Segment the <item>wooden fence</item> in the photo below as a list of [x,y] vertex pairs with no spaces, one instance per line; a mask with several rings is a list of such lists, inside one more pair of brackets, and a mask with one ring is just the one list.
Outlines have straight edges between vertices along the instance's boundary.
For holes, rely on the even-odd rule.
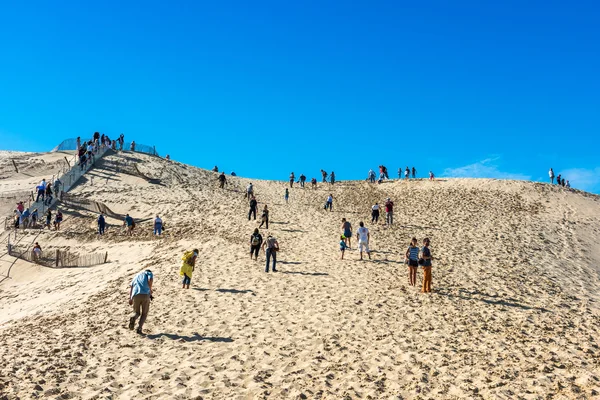
[[79,254],[66,251],[62,251],[57,249],[52,251],[42,251],[41,257],[36,257],[32,250],[31,246],[17,245],[12,245],[8,244],[8,252],[11,256],[49,267],[88,267],[105,263],[108,261],[108,252],[104,253],[95,253]]

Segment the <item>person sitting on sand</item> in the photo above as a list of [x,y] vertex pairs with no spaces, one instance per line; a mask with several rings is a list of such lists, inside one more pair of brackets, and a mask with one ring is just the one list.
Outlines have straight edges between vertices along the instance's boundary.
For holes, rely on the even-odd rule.
[[418,242],[416,238],[412,238],[409,246],[405,254],[405,263],[408,264],[409,274],[409,284],[412,286],[416,286],[418,262],[419,251]]
[[347,218],[342,218],[342,224],[341,228],[346,241],[348,246],[346,247],[351,248],[352,227],[350,223],[345,219]]
[[360,254],[360,260],[364,259],[363,258],[363,251],[365,251],[370,259],[371,259],[369,246],[370,236],[369,230],[365,227],[363,222],[360,220],[358,229],[357,234],[358,246]]
[[266,257],[266,267],[265,272],[269,272],[270,259],[272,258],[273,262],[272,271],[277,273],[276,264],[276,255],[279,250],[279,245],[277,239],[270,235],[268,235],[267,240],[263,242],[262,247],[265,251]]
[[40,260],[42,255],[42,249],[38,242],[35,242],[35,244],[32,250],[32,252],[33,260],[36,262]]
[[422,263],[424,274],[422,290],[421,292],[426,293],[431,292],[432,272],[432,257],[431,252],[429,248],[430,242],[429,238],[425,238],[423,241],[423,247],[421,251],[421,255]]
[[127,234],[128,236],[132,236],[133,234],[133,230],[135,226],[135,222],[132,217],[128,214],[127,214],[124,220],[124,226],[128,227],[127,228]]
[[182,283],[182,289],[189,289],[192,277],[192,273],[194,272],[195,268],[195,264],[199,253],[197,249],[193,249],[192,251],[186,251],[182,257],[182,265],[180,269],[180,274],[183,278]]
[[129,298],[129,305],[133,305],[133,313],[130,317],[129,322],[129,329],[133,331],[137,319],[140,318],[138,326],[137,333],[142,334],[143,326],[149,313],[150,303],[153,297],[153,292],[152,288],[153,282],[153,273],[148,268],[146,270],[139,272],[133,279],[130,285]]
[[256,260],[257,260],[259,251],[263,243],[263,239],[261,234],[259,233],[259,229],[255,227],[253,234],[251,235],[250,242],[251,247],[250,250],[250,255],[252,260],[253,255],[254,253],[255,259]]
[[340,245],[341,258],[343,261],[345,251],[348,247],[346,243],[346,239],[347,239],[345,235],[341,235],[340,237],[340,241],[339,245]]
[[269,219],[269,211],[267,206],[265,203],[265,206],[264,206],[261,218],[261,223],[259,227],[260,228],[262,228],[263,224],[267,223],[266,224],[266,229],[268,229]]
[[106,223],[103,213],[100,213],[100,214],[97,220],[98,229],[98,233],[99,235],[103,235],[105,231]]

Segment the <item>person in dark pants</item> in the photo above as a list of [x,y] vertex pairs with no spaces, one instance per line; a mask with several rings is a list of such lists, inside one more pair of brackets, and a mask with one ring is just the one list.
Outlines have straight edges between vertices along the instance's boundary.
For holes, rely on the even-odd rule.
[[376,204],[372,206],[372,223],[373,223],[377,224],[380,213],[380,207],[377,202]]
[[218,178],[219,182],[219,186],[222,190],[224,187],[227,183],[226,177],[224,172],[222,172],[219,176]]
[[262,228],[263,224],[267,223],[266,224],[266,229],[268,229],[269,219],[269,211],[267,207],[267,205],[265,205],[263,211],[263,212],[261,217],[262,221],[259,227],[260,228]]
[[303,189],[306,181],[306,176],[303,174],[301,174],[300,179],[300,184]]
[[255,221],[256,220],[257,206],[257,201],[254,196],[252,196],[250,201],[249,204],[250,207],[248,215],[248,220],[252,219],[251,218],[252,215]]
[[251,260],[254,254],[255,260],[257,260],[259,251],[263,243],[263,239],[259,232],[259,228],[256,228],[251,236],[250,241],[251,248],[250,249]]
[[98,225],[98,233],[101,235],[105,234],[104,233],[106,224],[104,216],[102,212],[99,216],[97,221]]
[[276,264],[276,254],[279,249],[279,245],[276,238],[269,235],[266,241],[263,242],[262,246],[265,250],[266,256],[266,267],[265,272],[269,272],[270,259],[272,258],[273,262],[272,271],[277,273]]
[[44,204],[46,204],[49,206],[51,203],[53,198],[52,193],[52,189],[50,184],[47,184],[46,186],[45,193],[45,197]]

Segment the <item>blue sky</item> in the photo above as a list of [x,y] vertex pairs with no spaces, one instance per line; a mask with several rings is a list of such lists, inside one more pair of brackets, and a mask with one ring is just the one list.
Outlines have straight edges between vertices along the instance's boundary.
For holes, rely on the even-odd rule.
[[114,137],[123,132],[129,140],[156,146],[160,154],[204,168],[217,165],[223,170],[255,178],[286,179],[291,171],[317,177],[320,169],[334,170],[339,179],[363,179],[370,168],[385,164],[393,172],[400,166],[415,166],[423,176],[431,169],[438,175],[546,180],[549,166],[566,176],[574,186],[600,193],[600,75],[600,6],[597,2],[535,1],[483,2],[479,1],[371,2],[310,1],[134,2],[4,2],[0,16],[0,149],[48,151],[65,138],[90,135],[96,130]]

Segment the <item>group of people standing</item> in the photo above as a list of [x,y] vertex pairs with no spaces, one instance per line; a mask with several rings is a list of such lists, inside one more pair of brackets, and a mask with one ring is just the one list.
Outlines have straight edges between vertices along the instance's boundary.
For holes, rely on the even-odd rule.
[[[559,186],[570,188],[571,186],[569,181],[567,180],[565,181],[564,177],[562,177],[560,173],[556,178],[556,185],[561,185]],[[555,174],[552,168],[550,168],[549,173],[550,183],[554,185]]]

